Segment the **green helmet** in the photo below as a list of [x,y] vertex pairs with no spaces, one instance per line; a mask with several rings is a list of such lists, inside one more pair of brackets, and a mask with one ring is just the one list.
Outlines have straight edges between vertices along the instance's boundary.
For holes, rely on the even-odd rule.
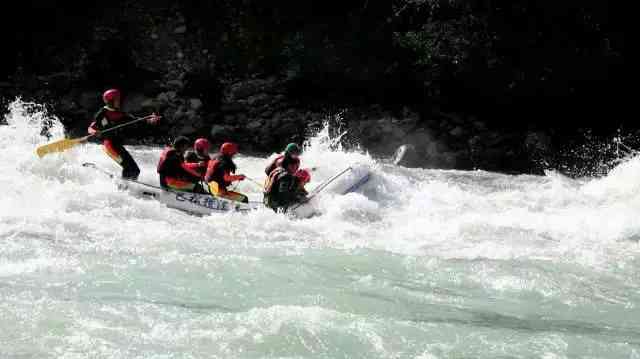
[[294,143],[291,143],[287,145],[285,149],[285,154],[301,154],[301,149],[298,145]]

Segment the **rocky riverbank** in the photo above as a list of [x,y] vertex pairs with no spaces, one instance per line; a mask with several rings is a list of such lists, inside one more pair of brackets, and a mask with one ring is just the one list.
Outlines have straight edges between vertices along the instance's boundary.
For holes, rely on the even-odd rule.
[[[600,135],[608,136],[624,124],[618,108],[606,107],[619,97],[609,77],[621,78],[622,41],[603,18],[565,19],[563,33],[573,39],[568,52],[566,42],[556,43],[554,29],[541,28],[537,34],[527,30],[515,36],[503,21],[519,19],[518,12],[506,11],[501,4],[465,6],[457,3],[406,2],[390,5],[367,2],[331,6],[327,4],[269,6],[259,2],[206,3],[122,0],[115,6],[101,6],[87,15],[84,8],[44,1],[24,6],[23,27],[9,27],[18,37],[7,45],[15,50],[15,56],[2,59],[9,70],[0,74],[0,97],[5,104],[18,96],[47,104],[62,120],[70,135],[83,135],[93,113],[101,106],[100,95],[105,88],[118,87],[125,93],[125,109],[139,115],[155,111],[164,116],[161,126],[132,134],[132,142],[164,143],[176,135],[207,136],[217,143],[227,140],[239,142],[245,151],[268,153],[279,150],[290,141],[299,142],[327,121],[348,133],[342,140],[388,159],[403,144],[407,154],[400,163],[407,166],[488,170],[518,173],[539,173],[551,164],[559,151],[581,143],[585,129],[593,128]],[[545,17],[537,18],[525,2],[510,5],[543,24]],[[521,63],[505,48],[521,49],[529,60]],[[545,47],[522,47],[524,43],[535,43],[543,35]],[[612,31],[588,32],[583,27],[606,26]],[[549,16],[562,11],[549,4],[544,6]],[[584,5],[585,9],[596,15],[600,5]],[[638,127],[630,124],[625,129],[632,131]]]
[[[551,138],[543,132],[529,132],[515,131],[508,133],[499,128],[489,128],[487,124],[473,116],[435,111],[422,114],[408,106],[392,109],[378,104],[338,107],[333,104],[301,101],[290,96],[291,85],[285,77],[255,78],[232,82],[222,87],[220,99],[213,105],[198,97],[185,96],[170,84],[166,87],[158,87],[155,92],[134,91],[126,95],[124,106],[125,110],[141,115],[156,111],[164,116],[159,126],[133,134],[132,143],[163,143],[178,135],[193,137],[205,136],[217,144],[228,140],[240,143],[244,150],[256,153],[269,153],[280,150],[287,142],[303,142],[307,136],[328,123],[337,131],[346,131],[343,141],[346,146],[356,146],[382,158],[391,158],[400,146],[407,145],[407,152],[399,164],[410,167],[457,169],[481,169],[514,172],[535,172],[543,168],[541,159],[553,152]],[[73,90],[49,104],[53,110],[63,121],[71,137],[83,135],[94,111],[100,107],[100,92],[96,90]],[[52,92],[45,84],[64,79],[63,73],[39,78],[45,86],[33,92],[18,90],[17,95],[31,94],[34,99],[45,100]]]

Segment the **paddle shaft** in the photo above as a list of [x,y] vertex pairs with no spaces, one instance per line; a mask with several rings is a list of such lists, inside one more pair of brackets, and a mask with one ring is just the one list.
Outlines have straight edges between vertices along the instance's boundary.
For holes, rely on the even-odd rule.
[[290,208],[294,210],[303,204],[308,202],[314,197],[317,195],[329,185],[341,176],[352,169],[352,167],[347,167],[347,168],[335,175],[318,186],[313,190],[312,190],[310,195],[303,201]]
[[146,120],[147,120],[152,117],[153,117],[153,115],[149,115],[144,117],[138,118],[134,120],[118,125],[115,126],[102,131],[98,131],[98,133],[90,135],[84,137],[85,140],[91,137],[115,130],[132,124]]
[[253,183],[261,188],[264,186],[261,184],[256,180],[252,178],[246,176],[244,177]]

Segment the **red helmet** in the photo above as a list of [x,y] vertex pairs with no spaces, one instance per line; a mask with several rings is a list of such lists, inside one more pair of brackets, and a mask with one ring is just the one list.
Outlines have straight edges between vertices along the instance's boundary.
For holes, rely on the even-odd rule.
[[198,153],[203,153],[205,154],[209,152],[210,148],[210,144],[208,140],[204,138],[199,138],[195,141],[194,146],[194,150]]
[[109,104],[118,99],[120,99],[121,94],[119,90],[115,89],[109,89],[103,93],[103,101],[108,104]]
[[238,153],[238,145],[234,143],[228,142],[222,144],[220,148],[220,152],[224,155],[232,156]]
[[311,179],[311,175],[309,170],[307,169],[299,169],[295,174],[295,176],[299,178],[302,182],[303,183],[308,183]]

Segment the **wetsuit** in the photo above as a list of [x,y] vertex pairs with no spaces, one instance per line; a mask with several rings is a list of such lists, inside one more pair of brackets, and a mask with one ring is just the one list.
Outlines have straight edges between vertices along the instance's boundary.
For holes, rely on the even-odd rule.
[[209,184],[211,194],[233,200],[248,203],[248,198],[244,195],[227,189],[232,182],[240,179],[240,176],[233,175],[236,170],[236,165],[230,157],[220,154],[218,154],[209,161],[205,177],[205,181]]
[[[120,130],[116,130],[99,135],[103,143],[103,149],[110,157],[122,167],[122,177],[128,179],[137,179],[140,173],[140,169],[128,151],[124,148],[122,134]],[[103,131],[120,124],[134,120],[135,118],[121,111],[112,109],[105,106],[97,112],[94,117],[94,121],[89,128],[89,133],[94,133],[97,131]]]
[[172,147],[167,147],[161,154],[157,169],[160,176],[160,183],[163,188],[166,188],[181,191],[188,191],[203,192],[198,190],[201,177],[198,173],[194,172],[184,164],[182,156]]
[[289,168],[287,167],[292,163],[295,167],[293,172],[297,171],[300,165],[300,159],[296,159],[286,155],[287,154],[283,154],[276,157],[265,169],[265,173],[268,177],[277,167]]
[[271,172],[265,186],[264,195],[264,205],[276,211],[281,210],[285,213],[292,204],[298,203],[305,199],[307,193],[302,184],[300,179],[282,167],[279,167]]

